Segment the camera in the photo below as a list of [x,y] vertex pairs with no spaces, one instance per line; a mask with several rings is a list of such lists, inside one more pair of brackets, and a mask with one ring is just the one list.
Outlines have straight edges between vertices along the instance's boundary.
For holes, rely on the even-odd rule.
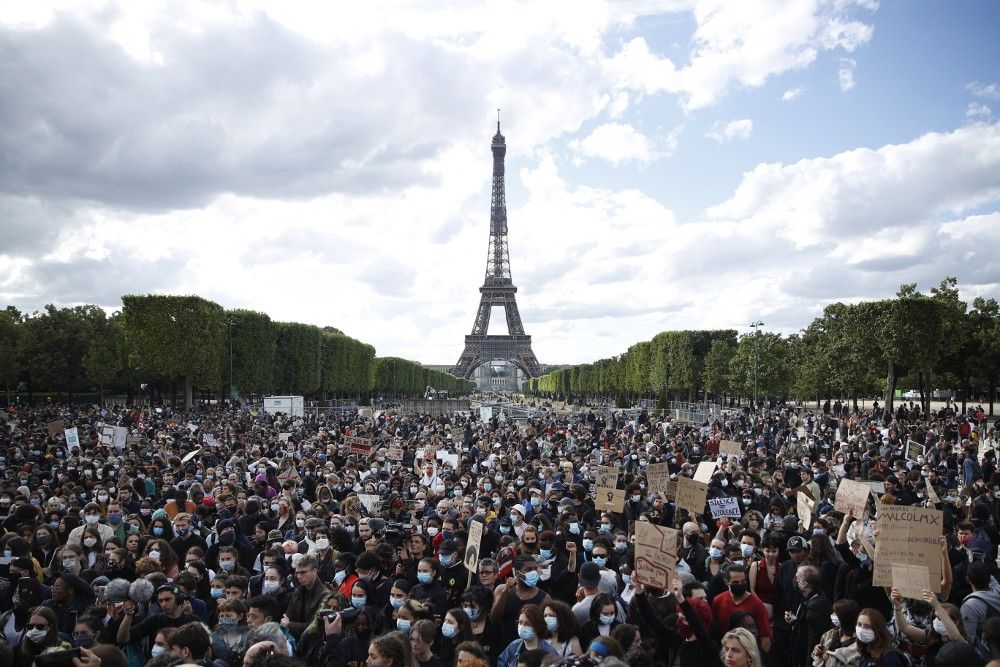
[[412,533],[414,529],[414,525],[409,523],[387,522],[383,536],[386,542],[394,548],[400,547],[403,543]]
[[323,619],[333,620],[337,616],[337,612],[331,609],[322,609],[318,612],[318,616]]

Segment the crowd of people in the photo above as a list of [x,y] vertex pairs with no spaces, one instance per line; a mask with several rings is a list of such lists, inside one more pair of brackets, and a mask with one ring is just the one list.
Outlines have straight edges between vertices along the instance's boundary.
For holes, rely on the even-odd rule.
[[[78,667],[167,667],[183,663],[220,667],[539,667],[545,665],[787,667],[1000,666],[1000,473],[996,465],[997,432],[982,410],[857,409],[839,404],[808,412],[778,405],[728,411],[709,423],[682,423],[644,412],[585,410],[516,422],[467,412],[440,416],[342,412],[295,419],[225,404],[178,412],[168,407],[16,406],[5,409],[0,426],[0,666],[72,664]],[[939,542],[942,578],[916,598],[872,583],[880,506],[907,505],[941,509],[944,526]],[[693,475],[700,462],[717,460],[721,441],[737,441],[744,451],[717,467],[708,484],[708,498],[737,498],[741,518],[713,520],[708,506],[695,513],[648,486],[647,466],[667,462],[671,479]],[[678,528],[676,576],[661,589],[643,585],[634,570],[636,522]],[[842,479],[883,483],[859,515],[834,510],[836,491]],[[625,500],[620,512],[595,509],[597,466],[617,466]],[[805,487],[815,501],[810,522],[797,513],[796,496]],[[127,439],[106,438],[108,426],[126,427]],[[74,428],[80,444],[68,447],[65,430]]]

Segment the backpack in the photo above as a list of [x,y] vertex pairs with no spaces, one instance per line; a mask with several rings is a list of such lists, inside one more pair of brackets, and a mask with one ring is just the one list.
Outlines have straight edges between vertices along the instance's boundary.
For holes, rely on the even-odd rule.
[[[986,616],[983,618],[983,622],[988,619],[996,616],[1000,616],[1000,609],[994,606],[983,597],[982,597],[981,592],[973,592],[965,597],[963,600],[963,604],[970,599],[978,600],[985,604],[987,608]],[[980,625],[982,625],[981,621]]]

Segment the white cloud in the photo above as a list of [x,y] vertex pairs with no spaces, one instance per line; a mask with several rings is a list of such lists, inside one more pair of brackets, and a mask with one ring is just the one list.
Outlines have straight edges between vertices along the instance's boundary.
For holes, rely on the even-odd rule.
[[569,143],[570,149],[586,157],[596,157],[606,160],[615,165],[628,161],[636,161],[642,163],[647,163],[655,157],[655,151],[650,139],[638,131],[630,124],[612,123],[607,123],[596,128],[586,137],[580,140],[575,140]]
[[974,82],[967,84],[966,89],[976,96],[996,100],[1000,100],[1000,87],[997,83],[981,84],[978,82]]
[[973,102],[968,104],[965,114],[967,118],[978,120],[989,120],[992,116],[992,112],[991,108],[983,104]]
[[738,119],[726,123],[716,122],[707,136],[720,143],[728,143],[735,140],[745,141],[750,138],[753,128],[753,123],[751,119]]
[[855,87],[854,69],[856,62],[850,59],[842,59],[840,68],[838,71],[838,81],[841,91],[845,92],[849,91]]
[[787,90],[784,92],[781,99],[786,102],[794,100],[798,98],[802,95],[804,91],[804,87],[799,86]]

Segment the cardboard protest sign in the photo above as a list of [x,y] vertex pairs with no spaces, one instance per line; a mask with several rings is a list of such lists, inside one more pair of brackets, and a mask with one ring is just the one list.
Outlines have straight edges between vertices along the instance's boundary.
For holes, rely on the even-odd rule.
[[875,548],[873,585],[887,587],[892,585],[891,563],[928,566],[930,580],[933,584],[933,591],[938,589],[941,578],[941,548],[938,540],[942,534],[943,514],[941,510],[895,505],[880,505],[877,522],[878,538]]
[[709,499],[708,502],[712,518],[717,519],[724,517],[733,518],[738,520],[742,517],[739,503],[739,499],[735,497],[724,497]]
[[46,424],[46,428],[51,438],[59,438],[57,437],[64,432],[64,426],[62,420],[54,420]]
[[847,513],[849,510],[854,517],[863,518],[865,514],[865,510],[870,492],[870,487],[863,483],[848,479],[842,479],[839,483],[836,494],[834,507],[836,511]]
[[650,491],[662,493],[666,496],[670,478],[669,464],[665,462],[661,463],[652,463],[647,466],[645,470],[647,482],[647,487]]
[[721,440],[719,448],[719,455],[740,457],[743,453],[742,446],[738,442],[730,440]]
[[386,451],[386,456],[387,460],[402,461],[404,456],[404,451],[402,447],[396,446],[389,446]]
[[869,487],[871,493],[877,494],[885,494],[885,489],[884,482],[876,481],[866,481],[862,482]]
[[808,530],[812,524],[813,511],[816,505],[816,502],[800,491],[797,495],[797,512],[798,516],[802,522],[804,529]]
[[862,528],[856,535],[863,549],[868,555],[870,559],[874,562],[875,556],[875,549],[866,536],[864,528]]
[[286,469],[278,473],[277,478],[279,482],[290,481],[297,481],[301,479],[295,467],[294,466]]
[[493,415],[492,407],[486,406],[480,407],[480,419],[483,423],[491,420]]
[[676,577],[678,530],[658,526],[646,521],[635,522],[635,561],[634,576],[636,581],[644,585],[665,590],[670,590],[672,578]]
[[931,588],[929,570],[926,565],[890,563],[892,587],[896,588],[903,597],[919,600],[923,600],[923,590],[936,590]]
[[927,492],[927,496],[930,501],[935,504],[941,503],[941,499],[936,492],[928,476],[925,481]]
[[595,478],[596,495],[595,502],[595,508],[602,511],[615,512],[623,512],[625,499],[625,489],[620,487],[620,468],[605,466],[598,466]]
[[708,485],[685,477],[678,477],[677,496],[676,503],[677,507],[686,509],[693,513],[698,514],[703,513],[708,490]]
[[108,447],[112,446],[114,442],[114,426],[102,426],[100,432],[99,445]]
[[374,494],[358,494],[358,498],[369,513],[375,513],[381,501],[381,497]]
[[353,436],[348,436],[344,438],[344,444],[347,448],[349,452],[366,456],[370,455],[372,451],[372,439]]
[[711,480],[716,468],[716,461],[704,461],[699,464],[693,478],[696,481],[708,484]]
[[480,521],[474,520],[469,525],[468,535],[464,559],[465,568],[470,572],[474,574],[478,571],[479,556],[483,531],[483,525]]
[[912,461],[915,461],[924,454],[924,450],[923,445],[915,441],[909,440],[906,447],[907,458]]
[[67,452],[71,453],[74,447],[79,448],[80,446],[78,431],[77,426],[64,430],[67,448]]

